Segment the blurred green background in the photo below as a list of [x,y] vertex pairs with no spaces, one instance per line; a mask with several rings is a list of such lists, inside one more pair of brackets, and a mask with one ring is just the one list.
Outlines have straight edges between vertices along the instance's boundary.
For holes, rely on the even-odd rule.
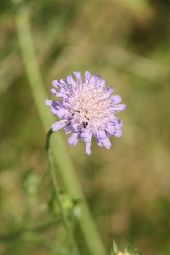
[[[37,0],[23,3],[30,9],[31,25],[34,42],[38,61],[46,90],[50,99],[51,80],[62,78],[76,70],[84,71],[88,70],[95,74],[99,74],[106,80],[108,85],[112,85],[121,96],[128,109],[119,115],[124,120],[124,135],[119,139],[112,138],[112,149],[108,151],[93,144],[92,156],[88,157],[85,153],[85,145],[81,142],[75,147],[67,147],[90,207],[101,236],[109,252],[113,238],[121,245],[129,244],[137,248],[143,255],[170,255],[170,249],[170,121],[170,74],[169,70],[170,62],[170,1],[166,0],[50,0]],[[41,178],[45,172],[46,162],[44,149],[45,139],[45,134],[28,81],[18,40],[15,16],[15,7],[10,0],[0,0],[0,142],[0,235],[16,229],[27,220],[30,202],[28,195],[24,190],[25,181],[30,172],[37,178]],[[57,253],[35,241],[30,241],[28,236],[25,241],[17,238],[13,240],[0,242],[0,254],[8,255],[37,254],[44,255]],[[48,200],[49,180],[45,178],[36,196],[30,200],[34,204],[31,218],[36,222],[49,218],[44,205]],[[63,241],[62,231],[59,227],[57,237],[51,229],[44,233],[45,239]],[[76,236],[82,254],[89,254],[85,249],[83,238],[78,230]],[[64,142],[68,136],[61,131]]]

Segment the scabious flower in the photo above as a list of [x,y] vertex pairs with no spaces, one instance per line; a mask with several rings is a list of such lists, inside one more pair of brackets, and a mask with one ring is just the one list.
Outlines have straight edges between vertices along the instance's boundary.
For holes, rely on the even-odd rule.
[[121,104],[121,98],[119,95],[115,95],[113,89],[106,86],[105,81],[99,75],[92,75],[89,71],[85,71],[85,79],[82,79],[80,72],[75,72],[71,75],[67,76],[66,79],[61,79],[60,81],[54,80],[52,82],[53,87],[50,91],[56,96],[56,100],[46,100],[46,105],[49,106],[52,113],[60,118],[60,121],[58,121],[52,125],[52,131],[57,131],[63,127],[68,134],[72,133],[68,140],[71,145],[76,145],[79,139],[84,141],[86,145],[86,153],[91,155],[91,150],[92,138],[95,138],[99,146],[103,146],[110,150],[111,144],[109,139],[111,136],[120,137],[122,134],[122,121],[115,116],[116,113],[125,109],[125,104]]

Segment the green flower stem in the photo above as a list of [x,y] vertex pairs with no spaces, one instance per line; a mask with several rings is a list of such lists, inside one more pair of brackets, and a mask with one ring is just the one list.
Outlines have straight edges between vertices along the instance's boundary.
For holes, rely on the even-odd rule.
[[59,193],[57,181],[54,170],[54,167],[52,153],[50,143],[50,139],[52,135],[52,130],[50,129],[47,135],[47,139],[46,148],[48,155],[48,168],[51,179],[53,190],[55,198],[58,203],[61,214],[62,220],[68,237],[70,244],[71,254],[73,255],[77,255],[79,254],[72,230],[66,213],[63,207],[61,199]]
[[[30,24],[30,15],[28,6],[21,5],[16,11],[15,19],[16,21],[16,27],[18,35],[19,43],[21,50],[24,64],[31,89],[35,102],[39,115],[44,127],[45,131],[47,132],[51,123],[55,121],[54,117],[44,105],[44,100],[48,97],[44,88],[42,78],[40,74],[39,65],[38,65],[34,47]],[[76,198],[80,198],[82,202],[81,209],[80,225],[87,245],[89,250],[92,255],[106,255],[105,249],[99,236],[95,225],[88,207],[80,184],[75,173],[75,171],[63,140],[59,133],[57,133],[53,136],[52,145],[52,150],[57,153],[54,153],[54,159],[58,165],[59,169],[61,175],[66,189],[72,196]]]

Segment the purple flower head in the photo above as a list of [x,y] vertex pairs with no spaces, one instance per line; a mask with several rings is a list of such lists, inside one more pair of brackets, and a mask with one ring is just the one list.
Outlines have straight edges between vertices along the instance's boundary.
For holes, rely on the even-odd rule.
[[121,104],[121,98],[119,95],[115,95],[113,89],[106,87],[105,81],[100,76],[92,74],[86,70],[85,75],[85,79],[82,79],[80,72],[76,72],[59,81],[56,80],[52,81],[53,88],[50,91],[56,96],[56,100],[46,100],[46,105],[49,106],[52,113],[61,119],[52,125],[52,130],[57,131],[63,127],[67,133],[72,133],[68,140],[71,145],[76,145],[79,139],[84,141],[86,144],[86,153],[91,154],[92,137],[96,138],[97,143],[99,146],[103,146],[110,150],[111,144],[109,139],[111,136],[120,137],[122,134],[122,121],[115,116],[116,113],[125,109],[125,104]]

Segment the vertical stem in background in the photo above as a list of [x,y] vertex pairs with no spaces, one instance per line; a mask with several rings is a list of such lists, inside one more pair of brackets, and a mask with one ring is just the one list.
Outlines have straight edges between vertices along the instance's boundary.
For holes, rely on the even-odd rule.
[[[16,27],[18,35],[19,42],[26,71],[29,82],[36,106],[38,110],[40,118],[47,133],[50,124],[54,121],[52,114],[46,108],[44,105],[44,101],[47,97],[47,95],[44,88],[42,79],[36,57],[31,30],[29,17],[30,17],[28,6],[24,6],[24,4],[17,8],[15,17],[16,23]],[[54,153],[54,158],[59,167],[60,172],[66,189],[73,197],[81,199],[82,203],[81,207],[82,211],[80,219],[79,218],[81,228],[84,235],[85,240],[89,250],[92,255],[106,255],[105,249],[99,236],[95,225],[93,220],[89,209],[85,200],[83,192],[80,184],[75,173],[71,160],[67,152],[65,144],[58,133],[56,133],[52,141],[52,149],[57,153]]]
[[53,160],[51,148],[50,143],[50,139],[52,135],[52,130],[50,129],[47,135],[46,152],[47,150],[48,158],[48,168],[51,179],[54,195],[56,200],[57,200],[61,215],[61,216],[66,233],[69,240],[71,253],[73,255],[77,255],[79,254],[72,230],[66,213],[63,207],[59,192],[57,181],[55,174]]

